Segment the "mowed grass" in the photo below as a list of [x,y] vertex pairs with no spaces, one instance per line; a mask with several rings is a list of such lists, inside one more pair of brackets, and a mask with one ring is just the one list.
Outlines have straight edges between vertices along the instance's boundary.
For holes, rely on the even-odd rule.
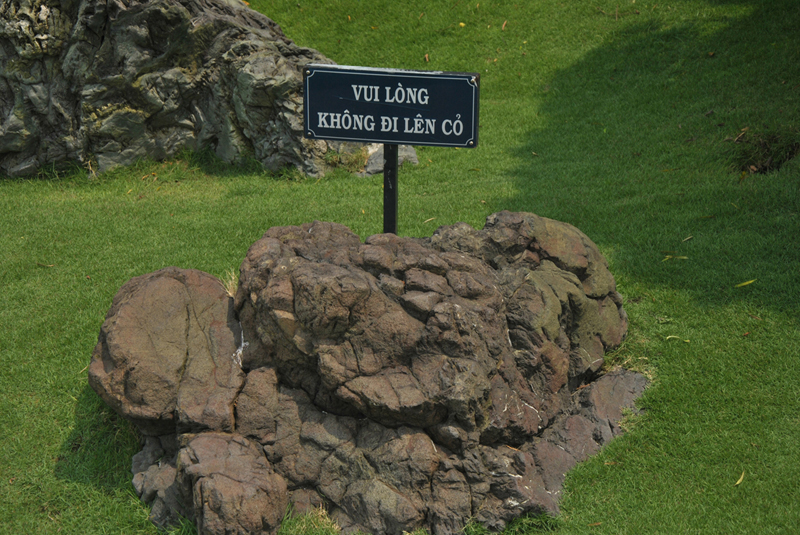
[[[552,522],[530,521],[514,525],[514,532],[605,533],[794,533],[800,525],[800,385],[800,247],[800,159],[794,159],[767,175],[742,172],[763,139],[777,150],[800,140],[800,4],[792,0],[732,0],[524,2],[342,0],[323,2],[254,0],[250,5],[276,20],[297,44],[316,48],[340,64],[481,73],[481,139],[477,149],[418,148],[420,166],[401,168],[399,234],[424,237],[441,225],[464,221],[480,228],[486,215],[502,209],[529,211],[574,224],[591,237],[607,256],[630,318],[629,338],[607,361],[646,372],[654,382],[638,404],[645,412],[625,422],[629,432],[569,474],[560,515]],[[202,153],[159,163],[147,162],[92,179],[80,167],[31,179],[0,179],[0,533],[157,533],[130,485],[130,458],[138,449],[138,437],[87,386],[85,369],[113,294],[131,277],[171,265],[200,269],[221,277],[238,267],[249,245],[271,226],[297,224],[315,219],[342,222],[363,237],[382,231],[382,177],[358,178],[340,170],[318,181],[288,172],[273,177],[253,165],[227,166]],[[314,522],[287,525],[290,532],[315,533]]]

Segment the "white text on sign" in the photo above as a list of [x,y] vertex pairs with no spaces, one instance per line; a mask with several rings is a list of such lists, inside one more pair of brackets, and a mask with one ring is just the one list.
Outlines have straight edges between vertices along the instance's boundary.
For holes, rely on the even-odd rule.
[[[407,134],[436,134],[437,119],[424,118],[421,114],[417,114],[415,118],[402,117],[403,121],[399,124],[400,117],[380,116],[377,122],[373,115],[351,114],[348,109],[341,113],[317,112],[318,119],[317,128],[328,128],[335,129],[374,132],[379,124],[380,132],[401,132]],[[405,87],[398,82],[397,87],[384,86],[384,101],[381,100],[381,86],[351,84],[355,100],[361,102],[381,102],[401,104],[411,104],[428,105],[430,101],[429,93],[427,88]],[[463,133],[463,124],[459,113],[453,121],[449,119],[442,121],[440,127],[443,134],[448,136],[453,135],[458,136]]]
[[[341,130],[366,131],[371,132],[376,131],[377,121],[373,115],[351,114],[348,109],[341,113],[317,112],[318,119],[317,128],[327,128]],[[437,120],[425,118],[420,114],[413,118],[403,117],[403,122],[399,123],[400,117],[379,116],[379,127],[381,132],[390,132],[397,133],[401,131],[407,134],[436,134]],[[447,136],[460,136],[463,132],[464,126],[459,113],[454,120],[448,119],[441,122],[441,133]]]
[[[383,101],[387,103],[429,105],[429,96],[427,88],[418,88],[404,87],[398,82],[398,87],[394,88],[390,87],[384,87],[385,93],[385,97]],[[380,99],[380,86],[362,85],[352,85],[354,96],[356,101],[374,102],[382,102]]]

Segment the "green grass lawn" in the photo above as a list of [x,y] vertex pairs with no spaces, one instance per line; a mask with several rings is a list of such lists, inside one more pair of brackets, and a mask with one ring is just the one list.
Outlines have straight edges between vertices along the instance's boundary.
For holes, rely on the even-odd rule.
[[[417,148],[421,165],[400,170],[399,234],[429,236],[437,226],[463,221],[480,228],[486,215],[503,209],[528,211],[574,224],[593,239],[608,258],[631,321],[628,339],[607,361],[645,371],[654,381],[639,403],[645,413],[626,422],[628,433],[568,475],[561,515],[546,527],[564,534],[797,533],[800,520],[800,157],[767,175],[742,172],[741,166],[761,166],[767,150],[786,153],[800,140],[800,4],[796,0],[556,1],[253,0],[250,5],[276,20],[296,43],[316,49],[341,64],[481,73],[481,143],[476,149]],[[203,154],[160,163],[147,162],[93,179],[80,169],[28,179],[0,180],[0,534],[156,534],[130,483],[130,458],[138,449],[138,437],[87,387],[86,370],[102,321],[118,288],[131,277],[171,265],[200,269],[221,277],[237,269],[249,245],[270,227],[322,219],[343,223],[364,237],[382,230],[382,177],[358,178],[340,170],[322,179],[299,179],[291,172],[274,177],[252,166],[226,166]],[[532,522],[516,530],[537,533]]]

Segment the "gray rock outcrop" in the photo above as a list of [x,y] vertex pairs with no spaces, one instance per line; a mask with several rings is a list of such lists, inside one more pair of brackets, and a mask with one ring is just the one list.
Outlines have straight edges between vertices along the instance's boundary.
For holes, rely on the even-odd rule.
[[[367,146],[368,156],[364,169],[359,175],[368,175],[383,174],[385,163],[384,152],[384,144],[371,144]],[[398,166],[408,163],[415,165],[419,164],[418,156],[414,147],[407,145],[398,145]]]
[[134,485],[142,500],[152,505],[151,519],[160,525],[176,521],[179,515],[194,519],[201,534],[274,533],[289,503],[299,511],[323,505],[344,530],[393,535],[423,527],[433,534],[457,534],[470,518],[495,531],[524,513],[556,512],[565,473],[620,433],[619,420],[646,386],[644,377],[621,369],[601,374],[604,352],[619,345],[626,334],[627,318],[605,260],[590,239],[572,226],[530,214],[502,212],[489,217],[483,231],[461,224],[439,228],[431,238],[417,239],[384,234],[362,240],[342,225],[320,222],[271,229],[250,248],[242,264],[236,298],[229,297],[218,280],[202,272],[169,268],[133,279],[120,289],[105,320],[89,369],[90,384],[111,407],[134,423],[143,434],[143,449],[133,460]]
[[290,164],[313,176],[325,171],[326,143],[302,138],[302,66],[308,63],[332,63],[316,51],[294,45],[272,20],[248,8],[241,0],[0,0],[0,172],[13,176],[30,174],[47,164],[76,159],[94,171],[102,171],[147,157],[161,160],[182,150],[210,149],[227,162],[251,156],[273,171]]

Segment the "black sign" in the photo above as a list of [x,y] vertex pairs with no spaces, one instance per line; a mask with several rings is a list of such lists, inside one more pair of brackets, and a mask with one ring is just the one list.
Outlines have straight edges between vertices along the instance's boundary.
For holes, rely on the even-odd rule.
[[304,114],[305,136],[309,138],[376,143],[439,146],[476,147],[478,139],[479,74],[426,71],[414,71],[311,64],[304,67]]

